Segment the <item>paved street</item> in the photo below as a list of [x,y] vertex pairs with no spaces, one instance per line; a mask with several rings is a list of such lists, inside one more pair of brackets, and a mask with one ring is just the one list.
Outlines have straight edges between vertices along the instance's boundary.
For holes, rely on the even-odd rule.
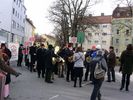
[[[44,79],[40,78],[41,79],[37,78],[37,77],[36,73],[30,73],[27,69],[26,67],[19,68],[15,67],[14,68],[23,74],[21,76],[17,78],[13,76],[12,78],[11,89],[10,100],[90,100],[90,97],[92,90],[93,85],[89,84],[88,86],[87,83],[83,83],[83,87],[81,88],[78,87],[76,88],[73,87],[73,82],[66,82],[65,79],[59,78],[55,78],[55,80],[53,84],[49,84],[44,82]],[[114,83],[110,83],[104,82],[104,83],[101,90],[102,94],[102,100],[133,100],[133,76],[132,79],[130,87],[130,92],[120,91],[119,92],[120,84],[120,77],[121,77],[119,73],[117,73],[117,81]],[[15,64],[14,62],[13,65]]]

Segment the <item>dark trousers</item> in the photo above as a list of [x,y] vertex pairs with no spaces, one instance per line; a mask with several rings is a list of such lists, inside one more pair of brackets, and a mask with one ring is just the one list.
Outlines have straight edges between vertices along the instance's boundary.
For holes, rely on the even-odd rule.
[[45,79],[46,82],[50,82],[51,81],[52,69],[50,68],[46,68],[46,72]]
[[41,74],[43,79],[44,78],[45,70],[45,68],[42,68],[38,67],[37,70],[38,75],[39,79]]
[[[30,67],[30,71],[32,72],[35,65],[36,57],[35,56],[31,56],[31,60]],[[35,70],[34,69],[34,71],[35,71]]]
[[121,88],[124,88],[125,84],[126,81],[126,89],[127,91],[130,83],[130,74],[122,74],[122,75]]
[[99,80],[94,82],[94,86],[93,91],[91,95],[91,99],[89,100],[96,100],[97,97],[99,99],[97,100],[101,100],[101,96],[100,89],[102,85],[103,81],[104,80]]
[[19,55],[18,57],[17,66],[21,66],[22,61],[23,59],[23,55]]
[[69,78],[71,72],[71,79],[73,82],[74,78],[74,69],[73,68],[74,64],[72,63],[68,63],[67,66],[67,71],[66,80],[69,81]]
[[115,81],[115,72],[114,67],[109,67],[108,70],[107,74],[108,78],[108,81],[111,81],[111,74],[112,76],[112,81]]
[[76,87],[77,79],[78,77],[79,79],[79,85],[81,88],[82,80],[83,72],[83,68],[81,67],[75,67],[74,70],[74,87]]
[[89,76],[90,67],[88,63],[86,66],[85,79],[83,80],[87,81],[88,79],[88,74]]

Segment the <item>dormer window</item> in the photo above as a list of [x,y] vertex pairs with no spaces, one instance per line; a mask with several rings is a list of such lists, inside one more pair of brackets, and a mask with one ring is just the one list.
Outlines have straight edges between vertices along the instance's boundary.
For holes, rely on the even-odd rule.
[[130,15],[130,13],[127,13],[127,17],[131,16]]
[[120,17],[120,13],[118,11],[117,16],[118,17]]

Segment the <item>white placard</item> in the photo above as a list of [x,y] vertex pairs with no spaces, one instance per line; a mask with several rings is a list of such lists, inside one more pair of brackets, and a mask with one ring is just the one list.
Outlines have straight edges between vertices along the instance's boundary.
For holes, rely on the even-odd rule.
[[12,54],[11,61],[12,61],[18,60],[18,52],[19,44],[17,43],[10,43],[9,42],[8,47],[10,50]]

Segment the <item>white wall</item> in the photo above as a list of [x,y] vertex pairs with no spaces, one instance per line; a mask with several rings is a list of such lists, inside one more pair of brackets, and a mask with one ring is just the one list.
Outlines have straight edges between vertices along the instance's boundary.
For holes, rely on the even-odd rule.
[[[19,2],[17,3],[17,0],[16,1],[16,2],[13,2],[13,8],[15,9],[15,13],[13,14],[12,15],[12,20],[14,20],[16,24],[16,28],[12,28],[12,33],[13,33],[20,36],[24,37],[24,30],[22,30],[22,26],[24,29],[25,25],[25,18],[26,14],[25,16],[26,10],[23,4],[22,5],[22,1],[21,3]],[[19,23],[19,28],[18,26]],[[20,4],[19,5],[19,3],[20,3]],[[19,1],[19,0],[18,0],[18,1]]]
[[0,0],[0,28],[5,29],[3,30],[10,31],[11,29],[11,20],[12,8],[12,4],[13,0]]
[[[97,46],[95,45],[101,45],[102,47],[103,48],[107,50],[108,50],[110,45],[111,45],[111,24],[99,24],[99,28],[95,28],[95,26],[92,30],[92,28],[89,28],[85,34],[86,35],[85,40],[83,44],[83,46],[85,50],[90,49],[91,49],[93,45]],[[91,37],[87,37],[87,34],[90,33],[93,35]],[[102,33],[107,33],[107,35],[103,36]],[[103,44],[102,41],[106,41],[106,44]],[[107,27],[103,28],[103,25],[107,25]],[[99,35],[95,35],[95,33],[99,33]],[[98,42],[99,43],[95,43],[96,39]],[[90,44],[88,41],[88,40],[92,42]]]
[[25,29],[25,41],[28,41],[30,37],[32,37],[33,28],[31,24],[27,21],[26,20]]

